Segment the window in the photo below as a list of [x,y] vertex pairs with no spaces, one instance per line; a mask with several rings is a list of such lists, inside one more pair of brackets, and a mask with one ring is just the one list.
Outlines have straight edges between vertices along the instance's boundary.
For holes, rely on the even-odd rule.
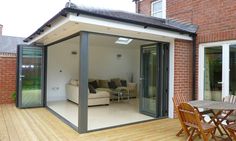
[[198,77],[199,83],[199,99],[202,100],[213,100],[217,101],[222,100],[223,97],[230,95],[236,95],[236,61],[236,41],[223,41],[225,42],[221,42],[209,43],[201,44],[199,48],[199,79]]
[[160,18],[166,18],[166,0],[157,0],[153,2],[152,1],[151,8],[151,16],[157,17]]

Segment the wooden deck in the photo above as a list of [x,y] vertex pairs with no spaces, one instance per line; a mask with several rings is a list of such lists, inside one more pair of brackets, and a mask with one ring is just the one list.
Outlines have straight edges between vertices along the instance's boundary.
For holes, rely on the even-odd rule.
[[178,120],[168,119],[159,120],[138,124],[116,128],[100,131],[83,134],[78,133],[65,124],[52,114],[48,110],[44,108],[26,109],[17,109],[12,103],[7,105],[0,105],[0,141],[38,141],[36,140],[43,141],[99,141],[153,141],[183,141],[187,138],[183,137],[185,136],[179,137],[174,136],[180,127]]

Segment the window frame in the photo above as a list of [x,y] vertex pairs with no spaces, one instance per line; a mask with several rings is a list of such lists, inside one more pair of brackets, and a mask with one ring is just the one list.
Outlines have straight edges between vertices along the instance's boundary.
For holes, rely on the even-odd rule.
[[[151,5],[151,16],[155,16],[154,17],[166,19],[166,0],[156,0],[152,2]],[[157,11],[154,11],[154,5],[157,3],[161,3],[162,5],[162,9]],[[153,15],[158,13],[162,13],[160,14],[163,16],[159,17]]]
[[199,54],[198,65],[198,73],[199,71],[198,78],[198,100],[203,100],[204,98],[204,73],[205,69],[204,66],[205,52],[205,48],[208,48],[216,46],[222,46],[222,98],[226,96],[230,95],[230,89],[229,91],[230,85],[230,80],[229,76],[230,72],[230,63],[229,65],[230,59],[230,46],[236,44],[236,40],[231,40],[227,41],[213,42],[207,43],[203,43],[199,45],[199,51],[198,56]]

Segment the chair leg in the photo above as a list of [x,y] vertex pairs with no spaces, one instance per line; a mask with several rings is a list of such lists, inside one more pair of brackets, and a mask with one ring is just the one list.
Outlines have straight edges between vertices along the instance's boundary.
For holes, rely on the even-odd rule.
[[196,129],[194,128],[192,132],[187,139],[187,141],[192,141],[193,139],[192,138],[194,134]]
[[236,140],[236,136],[234,132],[230,130],[228,130],[230,134],[231,137],[235,140]]
[[208,139],[210,134],[207,134],[203,133],[202,136],[204,141],[210,141]]
[[215,134],[214,134],[216,129],[214,129],[211,133],[212,138],[216,141],[217,141],[217,140],[215,136]]
[[183,131],[184,131],[181,127],[181,131],[180,129],[176,135],[178,138],[182,133],[183,135]]

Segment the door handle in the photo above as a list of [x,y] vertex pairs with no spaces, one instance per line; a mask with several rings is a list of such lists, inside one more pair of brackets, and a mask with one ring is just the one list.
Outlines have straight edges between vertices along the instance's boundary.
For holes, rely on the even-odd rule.
[[217,84],[223,84],[222,80],[221,82],[217,82]]
[[24,78],[26,76],[24,75],[20,75],[20,78]]

